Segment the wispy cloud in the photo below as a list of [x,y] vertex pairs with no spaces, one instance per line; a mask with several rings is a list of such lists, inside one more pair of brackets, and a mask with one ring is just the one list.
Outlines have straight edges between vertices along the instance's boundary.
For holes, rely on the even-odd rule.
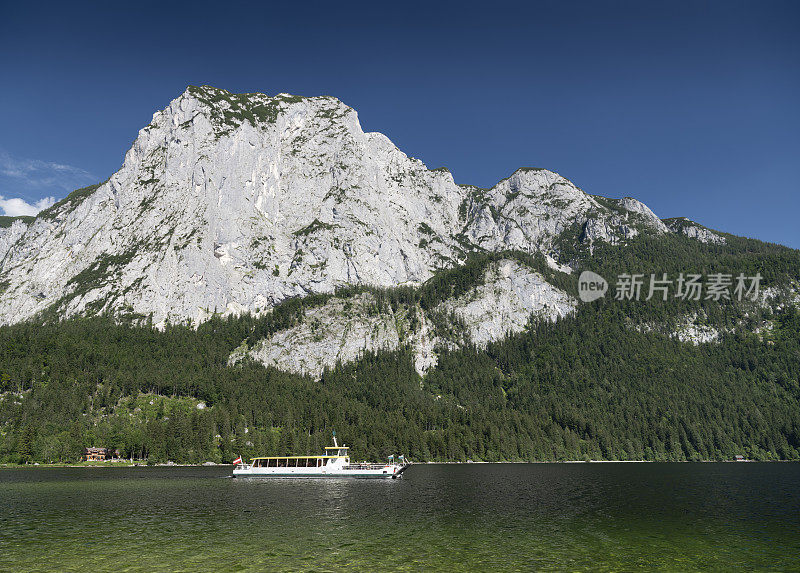
[[0,194],[0,208],[5,216],[19,216],[26,215],[33,216],[43,209],[47,208],[55,203],[55,198],[51,196],[43,198],[33,203],[29,203],[20,198],[11,198],[7,199]]
[[[64,164],[14,156],[0,149],[0,208],[6,216],[33,215],[55,203],[55,196],[65,194],[73,190],[95,182],[97,178],[87,170]],[[13,194],[22,197],[7,197]]]

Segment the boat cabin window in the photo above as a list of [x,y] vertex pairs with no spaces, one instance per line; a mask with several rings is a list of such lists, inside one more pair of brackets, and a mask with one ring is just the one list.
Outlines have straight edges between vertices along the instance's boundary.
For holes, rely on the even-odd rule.
[[[256,459],[252,462],[253,467],[299,467],[297,468],[306,467],[312,468],[315,467],[322,467],[326,465],[330,459],[318,457],[299,457],[295,458],[289,457],[284,458],[272,458]],[[346,455],[346,449],[344,455]]]

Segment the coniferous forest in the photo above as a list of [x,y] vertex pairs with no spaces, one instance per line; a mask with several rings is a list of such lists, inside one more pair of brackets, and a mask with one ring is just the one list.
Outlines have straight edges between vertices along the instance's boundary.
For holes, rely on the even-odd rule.
[[[724,460],[739,455],[758,460],[800,459],[800,313],[795,303],[746,304],[735,301],[617,301],[610,297],[581,305],[576,313],[553,323],[532,319],[529,329],[483,348],[471,346],[441,352],[438,365],[423,378],[415,371],[410,349],[368,354],[359,361],[327,370],[319,381],[245,361],[230,367],[228,357],[245,340],[255,340],[298,322],[307,308],[324,302],[331,294],[287,301],[268,315],[214,318],[196,328],[176,324],[159,331],[146,322],[129,322],[107,316],[61,320],[47,315],[36,321],[0,327],[0,463],[67,462],[78,460],[86,445],[117,448],[123,457],[157,462],[228,462],[238,456],[316,453],[329,443],[333,429],[359,459],[381,459],[392,453],[406,453],[412,460],[493,461],[620,459],[673,460]],[[591,251],[563,248],[564,256],[607,277],[624,272],[727,272],[763,275],[762,288],[796,286],[800,271],[799,251],[730,236],[726,245],[705,245],[683,237],[640,237],[624,247],[596,246]],[[440,273],[419,288],[372,289],[378,305],[430,308],[480,282],[486,264],[502,257],[514,257],[543,273],[555,285],[575,294],[577,277],[550,270],[539,257],[516,253],[475,255],[462,267]],[[668,335],[678,320],[690,314],[721,331],[719,341],[694,345]]]

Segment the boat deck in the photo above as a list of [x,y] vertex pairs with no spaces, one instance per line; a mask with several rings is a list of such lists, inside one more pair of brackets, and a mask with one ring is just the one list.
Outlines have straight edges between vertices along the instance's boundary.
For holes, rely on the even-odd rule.
[[381,470],[388,467],[387,464],[355,463],[357,464],[349,464],[342,467],[343,470]]

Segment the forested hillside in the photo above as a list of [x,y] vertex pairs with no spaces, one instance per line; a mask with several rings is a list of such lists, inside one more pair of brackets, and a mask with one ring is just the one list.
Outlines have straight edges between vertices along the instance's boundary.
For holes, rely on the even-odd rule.
[[[675,460],[729,459],[738,453],[754,459],[800,459],[800,314],[791,300],[791,287],[800,272],[799,251],[729,236],[725,245],[705,245],[680,236],[644,237],[630,241],[624,248],[607,245],[563,251],[564,260],[609,278],[623,272],[718,272],[760,274],[775,296],[768,305],[724,300],[617,301],[611,296],[580,306],[576,313],[554,323],[534,320],[527,331],[481,348],[470,345],[441,351],[438,365],[422,379],[414,369],[409,350],[369,353],[359,361],[326,371],[319,382],[247,361],[229,366],[229,354],[249,338],[257,339],[295,323],[309,307],[323,303],[328,295],[290,300],[263,317],[214,318],[198,327],[168,326],[161,332],[146,324],[122,324],[108,317],[57,319],[50,317],[0,328],[0,463],[71,461],[77,459],[84,445],[117,447],[125,457],[174,462],[231,461],[236,455],[315,453],[329,441],[332,429],[352,447],[355,458],[379,459],[393,452],[405,453],[415,460],[523,460],[624,459]],[[378,304],[428,308],[480,281],[483,267],[501,254],[474,256],[466,265],[437,275],[420,288],[373,289]],[[668,335],[687,316],[719,331],[717,342],[694,345]],[[571,293],[577,290],[577,277],[548,270],[540,257],[504,252],[525,262]]]

